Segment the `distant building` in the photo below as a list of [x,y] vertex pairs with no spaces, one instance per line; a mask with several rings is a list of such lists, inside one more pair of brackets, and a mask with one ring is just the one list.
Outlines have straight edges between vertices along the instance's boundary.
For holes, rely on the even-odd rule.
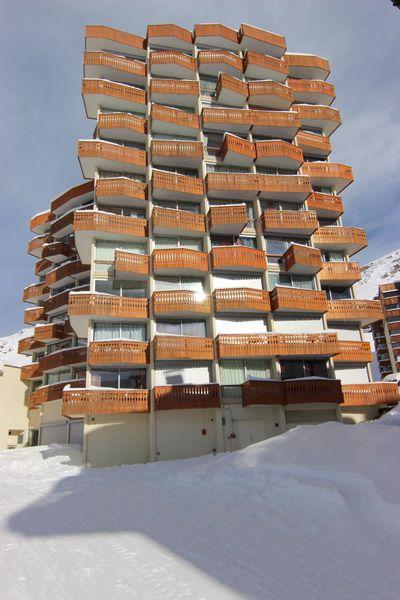
[[372,324],[372,330],[380,373],[382,378],[390,374],[400,374],[400,281],[395,281],[389,284],[379,285],[379,291],[378,298],[381,303],[383,314],[383,319]]

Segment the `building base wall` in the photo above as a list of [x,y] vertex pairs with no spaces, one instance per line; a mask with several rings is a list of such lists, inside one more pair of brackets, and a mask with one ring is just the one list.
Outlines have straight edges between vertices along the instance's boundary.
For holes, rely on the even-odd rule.
[[346,409],[342,408],[342,422],[345,424],[355,424],[364,422],[372,420],[376,418],[381,414],[378,408],[374,406],[362,407],[363,406],[355,407],[350,407]]

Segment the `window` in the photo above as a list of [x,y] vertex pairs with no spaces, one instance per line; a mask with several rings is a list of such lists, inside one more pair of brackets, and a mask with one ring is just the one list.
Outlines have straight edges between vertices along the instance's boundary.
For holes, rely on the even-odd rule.
[[200,85],[201,95],[212,97],[216,96],[215,95],[217,80],[209,77],[204,77],[203,74],[200,78]]
[[213,247],[224,246],[243,246],[251,248],[257,248],[256,238],[254,237],[239,236],[225,235],[215,235],[211,237],[211,243]]
[[140,281],[120,280],[114,280],[111,279],[107,280],[95,280],[95,291],[102,293],[116,295],[125,297],[142,298],[146,298],[146,285]]
[[187,136],[183,135],[158,133],[153,133],[152,136],[153,140],[178,141],[197,141],[197,138],[194,136]]
[[282,380],[302,378],[305,377],[323,377],[328,378],[328,372],[326,364],[326,361],[288,360],[281,360],[280,363]]
[[352,298],[351,294],[350,287],[345,287],[341,288],[335,287],[322,287],[322,288],[327,294],[327,296],[329,300],[333,300],[350,299]]
[[158,277],[154,280],[155,286],[155,291],[170,290],[188,290],[196,292],[203,293],[204,289],[204,282],[198,279],[187,277],[182,277],[177,276],[173,277]]
[[171,237],[157,236],[154,240],[156,249],[165,248],[165,249],[184,248],[193,250],[202,251],[203,247],[202,239],[179,237]]
[[286,169],[282,168],[269,167],[261,166],[256,166],[256,172],[261,174],[284,175],[297,175],[297,170]]
[[261,201],[261,208],[264,212],[264,210],[292,210],[290,211],[297,210],[304,210],[304,204],[291,203],[275,200],[269,200],[267,201]]
[[343,252],[337,251],[324,251],[323,254],[323,258],[325,262],[343,262],[345,261],[344,257]]
[[91,386],[120,389],[146,389],[146,369],[97,369],[91,371]]
[[172,167],[162,165],[162,170],[165,171],[183,175],[193,177],[198,177],[198,169],[194,169],[181,167]]
[[315,281],[313,277],[302,276],[289,274],[285,273],[269,273],[268,276],[270,289],[273,289],[276,285],[287,286],[296,288],[307,289],[315,290]]
[[56,372],[52,372],[47,374],[46,378],[46,385],[49,385],[68,380],[72,379],[72,374],[71,369],[63,369],[65,370],[60,370]]
[[[271,370],[269,361],[261,360],[220,360],[220,378],[221,386],[238,386],[250,378],[261,379],[270,378],[271,374]],[[224,392],[225,397],[231,393],[229,389]]]
[[166,320],[156,321],[156,329],[157,333],[172,335],[177,335],[199,337],[206,337],[206,325],[205,321]]
[[99,173],[99,177],[102,178],[111,178],[122,177],[134,180],[134,181],[143,182],[146,180],[145,175],[138,174],[119,171],[118,173],[114,172],[115,171],[100,170]]
[[338,226],[338,219],[336,218],[323,218],[319,217],[318,220],[319,226],[321,227],[330,226],[328,227],[334,226]]
[[116,339],[122,339],[142,341],[146,340],[146,325],[138,323],[108,322],[94,322],[93,337],[94,341],[100,341]]
[[207,173],[216,173],[220,172],[231,173],[249,173],[251,169],[244,167],[238,167],[222,165],[211,163],[206,163],[206,169]]
[[281,261],[281,257],[292,244],[298,244],[305,245],[309,246],[309,240],[305,238],[301,238],[293,237],[287,238],[274,236],[265,236],[266,246],[266,250],[268,257],[268,261],[271,263],[278,263]]
[[113,262],[115,258],[115,250],[119,249],[124,251],[129,252],[140,254],[146,254],[146,247],[144,244],[120,241],[112,241],[96,240],[96,261]]
[[137,218],[141,219],[145,219],[145,210],[141,208],[133,207],[122,206],[106,205],[102,205],[101,210],[112,214]]
[[184,202],[169,200],[166,201],[162,200],[154,200],[153,205],[163,208],[168,208],[168,209],[185,211],[198,214],[200,213],[200,208],[199,204],[193,203]]
[[72,347],[72,339],[70,338],[68,339],[49,344],[47,344],[46,349],[46,355],[48,355],[55,352],[63,349]]

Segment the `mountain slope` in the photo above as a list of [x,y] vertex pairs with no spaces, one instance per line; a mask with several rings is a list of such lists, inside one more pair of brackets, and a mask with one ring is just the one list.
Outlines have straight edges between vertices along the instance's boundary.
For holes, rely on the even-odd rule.
[[355,289],[357,298],[368,299],[373,299],[378,292],[378,288],[380,284],[389,283],[394,280],[400,280],[400,248],[390,253],[371,262],[361,269],[362,280],[356,284]]
[[19,340],[32,334],[32,328],[24,328],[11,335],[0,338],[0,372],[4,364],[15,366],[21,366],[32,361],[29,357],[17,354],[17,348]]

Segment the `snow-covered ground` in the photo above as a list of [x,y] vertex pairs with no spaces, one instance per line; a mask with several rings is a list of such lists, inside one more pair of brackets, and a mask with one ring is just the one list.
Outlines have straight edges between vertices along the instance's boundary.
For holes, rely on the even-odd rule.
[[6,336],[0,338],[0,372],[4,364],[7,364],[13,366],[21,366],[30,362],[31,362],[31,358],[17,353],[18,341],[23,338],[28,337],[32,334],[33,329],[29,327],[27,328],[23,328],[13,334]]
[[400,483],[397,471],[400,452],[400,413],[377,423],[349,426],[333,423],[299,427],[285,434],[237,452],[180,461],[93,470],[80,468],[81,456],[77,449],[60,445],[0,452],[0,597],[4,600],[36,600],[203,599],[255,598],[271,600],[399,600]]

